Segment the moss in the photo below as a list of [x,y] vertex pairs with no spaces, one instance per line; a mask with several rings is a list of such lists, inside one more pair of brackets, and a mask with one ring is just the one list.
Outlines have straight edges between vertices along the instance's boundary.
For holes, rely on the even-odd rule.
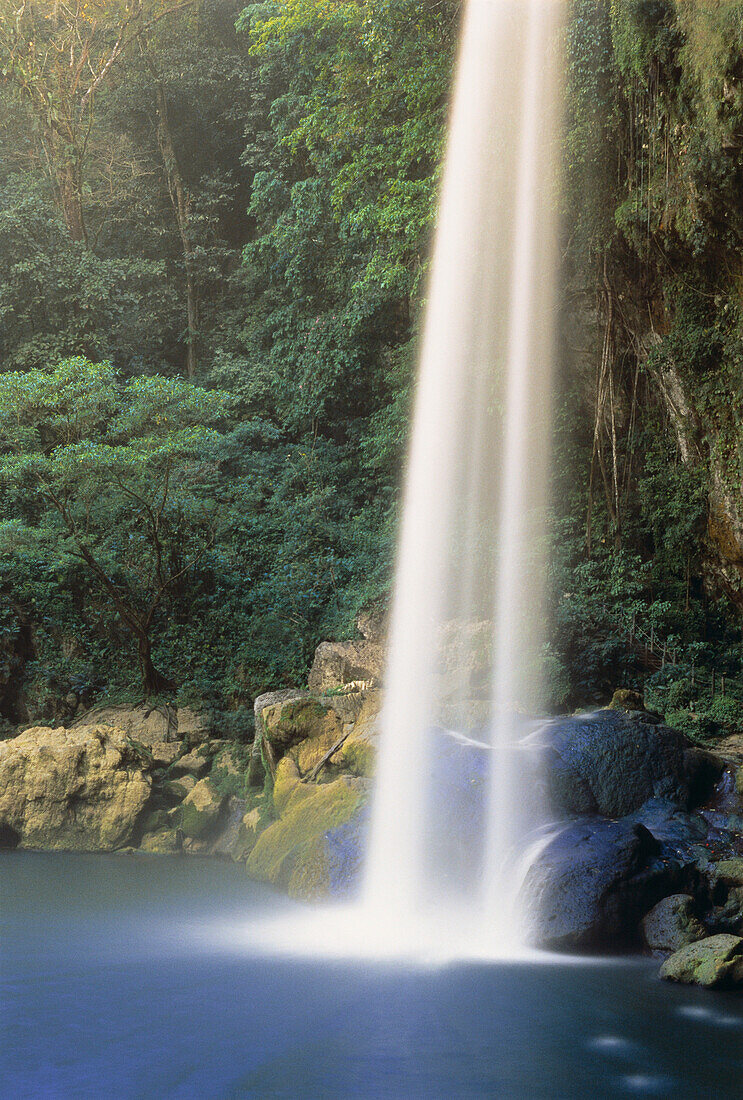
[[343,747],[342,760],[343,766],[354,775],[359,777],[370,778],[374,775],[376,760],[376,752],[374,747],[367,739],[356,739],[350,738]]
[[196,785],[180,808],[180,825],[185,836],[194,839],[202,839],[213,831],[218,821],[224,800],[214,785],[209,779],[205,779]]
[[253,877],[287,890],[293,897],[316,898],[327,895],[329,884],[327,861],[324,840],[328,831],[348,822],[363,801],[364,794],[351,778],[343,777],[332,783],[317,787],[304,787],[291,798],[281,819],[270,826],[260,835],[247,861],[247,871]]

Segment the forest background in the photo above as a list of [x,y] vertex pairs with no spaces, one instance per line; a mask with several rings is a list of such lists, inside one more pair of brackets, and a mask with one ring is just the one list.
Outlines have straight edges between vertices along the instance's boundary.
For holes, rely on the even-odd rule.
[[[407,430],[461,6],[451,0],[277,0],[245,6],[226,0],[0,0],[0,722],[6,735],[22,722],[59,720],[104,699],[170,699],[212,711],[225,736],[250,737],[254,696],[303,679],[319,640],[352,636],[358,610],[388,601]],[[567,78],[560,329],[547,661],[553,710],[604,703],[616,686],[633,687],[696,738],[743,726],[743,433],[743,4],[729,0],[571,0],[566,35]]]

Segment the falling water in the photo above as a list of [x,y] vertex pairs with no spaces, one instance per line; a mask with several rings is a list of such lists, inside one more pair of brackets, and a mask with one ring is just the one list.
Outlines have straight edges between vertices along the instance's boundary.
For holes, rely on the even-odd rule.
[[[555,167],[560,111],[559,50],[560,0],[470,0],[465,17],[429,292],[395,584],[381,741],[364,901],[367,913],[393,914],[389,937],[417,942],[432,914],[458,906],[476,919],[494,945],[513,929],[515,919],[507,901],[517,885],[529,834],[541,822],[532,795],[537,783],[524,784],[519,740],[530,728],[525,716],[540,712],[545,525],[556,252]],[[444,738],[456,735],[459,745],[488,743],[490,765],[478,868],[473,880],[463,881],[457,853],[442,867],[440,834],[451,825],[429,782]],[[471,936],[471,926],[455,918],[453,935]],[[448,944],[453,953],[469,954],[472,944]]]

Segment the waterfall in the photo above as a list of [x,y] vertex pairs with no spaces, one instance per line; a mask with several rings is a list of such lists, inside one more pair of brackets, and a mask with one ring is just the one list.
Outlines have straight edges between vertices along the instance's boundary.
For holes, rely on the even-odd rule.
[[[390,941],[418,941],[432,915],[446,910],[476,913],[486,939],[501,940],[519,923],[511,904],[525,850],[541,820],[534,777],[524,783],[519,741],[542,704],[546,486],[548,474],[557,238],[555,186],[561,104],[559,35],[561,0],[470,0],[466,11],[457,72],[421,356],[393,601],[381,738],[364,897],[366,913],[390,914]],[[490,745],[482,827],[475,870],[463,875],[461,851],[442,851],[441,833],[451,828],[452,811],[430,780],[442,755],[482,744]],[[456,916],[457,936],[472,935]]]

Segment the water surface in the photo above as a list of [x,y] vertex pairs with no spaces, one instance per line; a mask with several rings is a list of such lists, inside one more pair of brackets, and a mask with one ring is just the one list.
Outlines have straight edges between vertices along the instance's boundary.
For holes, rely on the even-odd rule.
[[740,1098],[743,1078],[743,1001],[740,997],[665,986],[657,981],[655,963],[470,965],[435,969],[261,957],[208,935],[212,923],[243,923],[246,929],[293,905],[247,880],[240,868],[212,861],[147,857],[9,853],[0,856],[0,1094],[5,1098],[147,1098],[375,1098],[443,1100],[484,1096],[516,1100],[632,1097]]

